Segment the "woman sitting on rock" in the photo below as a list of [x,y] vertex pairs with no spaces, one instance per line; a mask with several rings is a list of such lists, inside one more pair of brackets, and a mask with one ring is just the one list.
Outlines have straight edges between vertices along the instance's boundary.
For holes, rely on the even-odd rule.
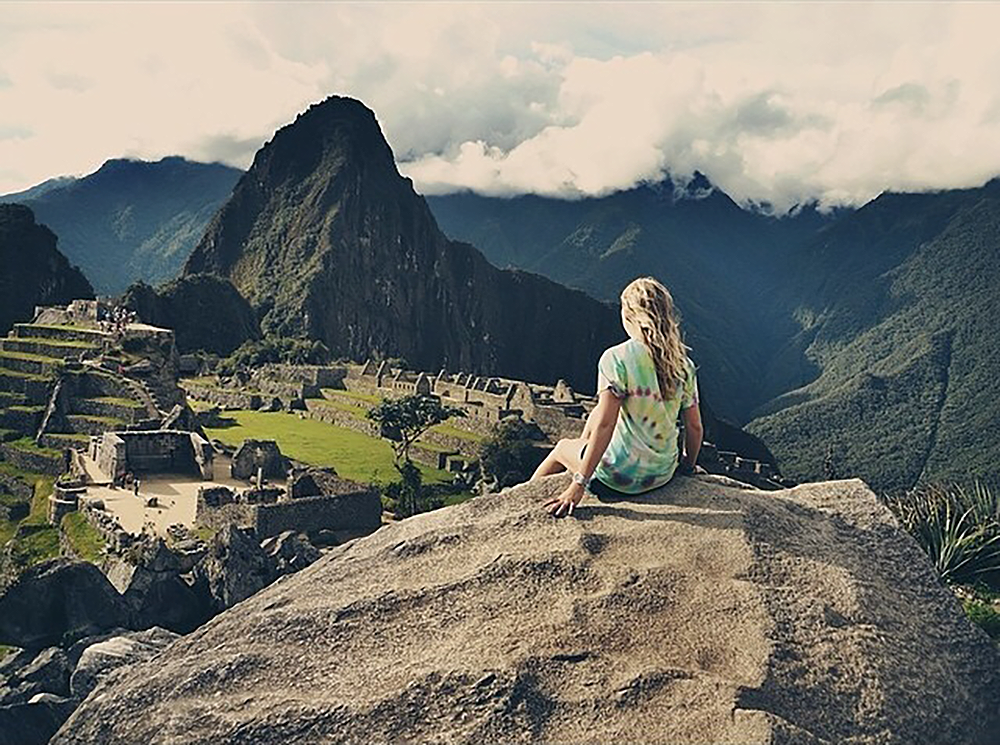
[[[640,494],[669,482],[675,472],[693,474],[703,435],[694,363],[687,357],[670,293],[659,281],[647,276],[631,282],[621,293],[622,324],[630,339],[604,351],[598,364],[597,406],[592,410],[580,438],[560,440],[533,474],[532,480],[567,469],[573,474],[573,481],[559,496],[545,503],[546,509],[555,516],[570,515],[586,492]],[[683,414],[685,435],[683,457],[678,451],[677,419]]]

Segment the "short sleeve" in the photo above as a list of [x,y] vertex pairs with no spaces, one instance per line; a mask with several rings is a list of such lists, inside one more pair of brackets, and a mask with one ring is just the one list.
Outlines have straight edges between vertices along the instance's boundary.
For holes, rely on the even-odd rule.
[[608,389],[618,398],[625,398],[628,389],[625,365],[614,353],[612,349],[608,349],[602,355],[598,364],[597,395],[599,396],[603,390]]
[[699,399],[698,394],[698,388],[696,376],[696,369],[694,364],[689,358],[686,360],[687,376],[682,389],[680,409],[688,409],[698,404]]

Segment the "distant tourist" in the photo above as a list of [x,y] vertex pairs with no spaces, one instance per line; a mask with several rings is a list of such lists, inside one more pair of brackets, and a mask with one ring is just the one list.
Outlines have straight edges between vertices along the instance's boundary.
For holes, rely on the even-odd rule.
[[[532,475],[532,479],[569,469],[574,480],[559,496],[545,503],[545,508],[555,516],[570,515],[587,492],[638,494],[663,486],[675,473],[694,474],[703,433],[698,397],[695,367],[686,352],[672,298],[666,287],[652,277],[642,277],[631,282],[621,293],[622,323],[630,339],[604,351],[598,364],[598,403],[589,416],[580,438],[560,440]],[[678,451],[677,416],[683,416],[685,433],[683,453]]]
[[140,484],[140,480],[136,477],[133,482],[133,491],[135,496],[139,496]]

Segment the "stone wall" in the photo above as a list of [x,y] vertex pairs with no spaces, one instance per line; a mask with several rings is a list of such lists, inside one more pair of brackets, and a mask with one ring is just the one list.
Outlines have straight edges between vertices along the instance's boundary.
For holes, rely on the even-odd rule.
[[192,398],[210,403],[225,408],[252,410],[259,409],[263,402],[260,395],[231,390],[196,385],[185,381],[184,386],[188,393]]
[[247,502],[244,495],[221,489],[204,489],[199,491],[196,509],[196,523],[219,530],[229,524],[247,528],[254,528],[260,540],[288,530],[313,533],[323,530],[369,533],[381,526],[381,501],[379,495],[371,490],[331,496],[304,497],[268,504]]
[[289,530],[312,533],[322,530],[372,532],[381,526],[381,500],[377,493],[366,491],[352,494],[301,498],[288,502],[283,502],[271,505],[260,505],[257,509],[256,526],[258,537],[262,539]]

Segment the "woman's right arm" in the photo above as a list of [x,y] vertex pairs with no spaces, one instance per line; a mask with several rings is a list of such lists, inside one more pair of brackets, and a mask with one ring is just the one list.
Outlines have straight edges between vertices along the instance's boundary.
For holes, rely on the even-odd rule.
[[687,473],[693,472],[701,446],[704,432],[699,406],[697,401],[691,406],[681,411],[684,425],[684,453],[681,463]]

